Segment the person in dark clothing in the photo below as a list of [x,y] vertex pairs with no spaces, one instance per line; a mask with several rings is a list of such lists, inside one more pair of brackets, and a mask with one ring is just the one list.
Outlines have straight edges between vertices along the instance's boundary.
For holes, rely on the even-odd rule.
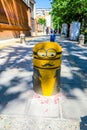
[[56,37],[55,33],[56,32],[51,30],[50,39],[50,41],[55,42],[55,37]]
[[48,36],[49,31],[48,26],[46,29],[46,33]]

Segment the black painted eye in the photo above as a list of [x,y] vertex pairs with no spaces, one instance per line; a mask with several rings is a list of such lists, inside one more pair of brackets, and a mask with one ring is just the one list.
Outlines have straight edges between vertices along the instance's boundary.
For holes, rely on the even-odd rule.
[[40,50],[39,49],[37,53],[39,57],[45,57],[46,55],[46,51],[41,49]]
[[49,49],[47,52],[47,56],[50,57],[55,57],[56,55],[56,51],[52,49]]

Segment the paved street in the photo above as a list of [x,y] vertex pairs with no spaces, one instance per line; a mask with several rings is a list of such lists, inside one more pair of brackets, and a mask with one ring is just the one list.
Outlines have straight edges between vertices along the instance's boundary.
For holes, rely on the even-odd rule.
[[[33,60],[32,53],[32,49],[36,43],[43,41],[49,41],[49,36],[41,36],[43,37],[32,38],[34,39],[27,40],[26,44],[20,44],[20,42],[17,43],[7,47],[2,47],[0,50],[0,115],[1,113],[0,118],[1,122],[0,126],[1,128],[0,130],[7,130],[8,128],[12,130],[18,129],[19,130],[59,130],[62,126],[62,130],[87,130],[87,47],[82,46],[78,45],[78,43],[74,41],[70,41],[62,38],[62,39],[58,36],[57,35],[56,42],[57,42],[62,46],[63,50],[62,62],[61,69],[61,91],[57,98],[57,103],[53,103],[55,102],[54,98],[56,98],[55,96],[53,97],[44,97],[44,99],[43,100],[43,96],[38,97],[38,95],[33,92],[33,82],[32,84],[33,69],[32,58]],[[41,101],[45,101],[49,101],[48,106],[43,102],[43,105],[40,105]],[[13,124],[15,124],[13,127],[11,124],[11,120],[13,120]],[[45,114],[45,113],[48,109],[49,106],[50,111]],[[20,117],[21,121],[21,123],[17,124]],[[79,121],[79,129],[77,127],[76,123],[78,124]],[[40,108],[42,110],[42,114],[40,110]],[[38,126],[36,125],[34,124],[38,124]],[[43,111],[46,110],[45,112]],[[34,122],[36,121],[37,123]],[[7,121],[7,126],[6,124]],[[20,124],[21,126],[18,125]],[[65,126],[63,125],[66,124]]]

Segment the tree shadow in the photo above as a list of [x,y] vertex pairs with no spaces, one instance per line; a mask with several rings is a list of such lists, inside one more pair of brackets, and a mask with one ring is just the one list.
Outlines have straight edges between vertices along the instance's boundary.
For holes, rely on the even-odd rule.
[[[36,43],[44,40],[46,38],[44,37],[43,38],[39,38],[36,40],[32,40],[27,42],[29,43],[25,45],[21,44],[20,44],[13,46],[7,47],[3,49],[0,50],[0,113],[6,109],[7,105],[11,102],[15,100],[19,100],[22,95],[26,93],[30,90],[33,90],[33,77],[32,79],[33,71],[33,63],[32,61],[33,57],[33,53],[32,49]],[[25,97],[23,101],[25,102],[26,98]]]
[[40,37],[36,39],[32,40],[28,40],[25,42],[29,45],[32,45],[36,43],[46,41],[50,41],[50,36],[45,37],[47,36],[43,37],[45,36],[41,37],[40,39]]
[[[32,81],[33,69],[33,62],[32,64],[33,54],[32,49],[36,43],[40,42],[38,41],[43,41],[43,39],[39,39],[30,41],[29,42],[27,45],[16,45],[12,47],[5,48],[0,51],[0,98],[0,112],[1,112],[5,109],[7,104],[12,101],[21,97],[19,96],[26,92],[33,89]],[[65,67],[70,68],[70,72],[71,76],[67,76],[67,69],[65,69],[65,75],[61,75],[61,88],[66,97],[71,97],[74,99],[76,99],[77,98],[75,94],[71,92],[76,88],[80,88],[79,89],[84,92],[84,89],[87,88],[87,74],[86,76],[87,68],[87,59],[86,61],[87,55],[87,49],[84,49],[80,47],[75,44],[73,45],[72,43],[68,42],[61,42],[60,44],[63,48],[62,65],[65,65],[62,69],[66,68]],[[26,100],[25,98],[23,101]],[[69,65],[68,63],[69,61]]]
[[81,117],[80,128],[80,130],[87,130],[87,116],[83,116],[85,117]]
[[[74,114],[71,115],[75,116],[73,115],[76,115],[76,118],[80,119],[81,117],[80,129],[81,130],[86,130],[87,128],[87,116],[83,117],[82,118],[83,112],[85,116],[87,113],[87,107],[86,103],[87,99],[87,48],[80,47],[78,44],[71,41],[62,41],[64,42],[60,42],[58,43],[62,46],[63,50],[62,62],[61,73],[61,82],[60,80],[61,86],[61,90],[64,95],[69,103],[70,100],[74,102],[73,108],[77,109],[74,111],[78,113]],[[65,106],[71,111],[72,114],[72,107],[71,110],[70,109],[71,103],[68,104],[69,105],[68,107],[66,102]],[[67,109],[68,113],[70,112]],[[79,107],[79,111],[78,109]]]
[[[71,93],[70,93],[73,89],[77,88],[84,92],[84,89],[87,89],[87,63],[86,64],[87,60],[87,48],[83,48],[76,44],[77,43],[73,43],[70,41],[64,41],[66,42],[62,41],[64,42],[59,42],[60,46],[61,45],[63,49],[62,63],[63,67],[62,68],[60,68],[64,70],[63,66],[64,67],[66,68],[65,72],[63,72],[64,75],[61,74],[61,87],[63,91],[65,94],[65,95],[73,97],[74,95]],[[70,76],[66,76],[69,74],[67,73],[70,73]],[[66,72],[69,70],[70,72]],[[69,67],[70,69],[70,70],[68,69]]]
[[2,85],[2,87],[0,84],[0,89],[1,87],[0,92],[0,112],[4,110],[2,109],[6,109],[5,108],[8,103],[9,102],[10,102],[15,99],[18,98],[21,93],[19,92],[14,93],[14,92],[7,94],[6,93],[11,86],[9,86],[9,88],[6,86]]
[[[5,49],[1,50],[0,54],[1,52],[1,60],[5,59],[5,62],[0,65],[0,69],[1,71],[6,69],[7,68],[12,68],[16,67],[17,68],[21,68],[25,69],[29,71],[32,71],[32,48],[28,47],[18,46],[20,47],[9,47]],[[28,67],[25,67],[26,66]]]
[[[22,46],[24,45],[17,45],[19,46],[9,47],[5,48],[0,51],[0,62],[1,60],[0,65],[0,113],[5,109],[8,104],[9,103],[16,99],[20,99],[20,95],[21,96],[25,93],[30,90],[32,90],[32,80],[33,68],[32,57],[33,59],[32,50],[32,46],[26,46],[28,45]],[[27,100],[25,99],[25,97],[23,101]]]

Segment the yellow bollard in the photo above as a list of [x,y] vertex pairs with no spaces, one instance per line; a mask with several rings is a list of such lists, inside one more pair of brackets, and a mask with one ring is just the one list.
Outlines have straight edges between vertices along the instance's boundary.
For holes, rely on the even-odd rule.
[[33,58],[34,72],[33,77],[34,77],[33,81],[34,79],[33,87],[34,91],[39,94],[46,96],[50,96],[56,94],[60,91],[60,74],[61,62],[62,52],[62,48],[58,43],[54,42],[41,42],[37,44],[36,44],[33,49]]

